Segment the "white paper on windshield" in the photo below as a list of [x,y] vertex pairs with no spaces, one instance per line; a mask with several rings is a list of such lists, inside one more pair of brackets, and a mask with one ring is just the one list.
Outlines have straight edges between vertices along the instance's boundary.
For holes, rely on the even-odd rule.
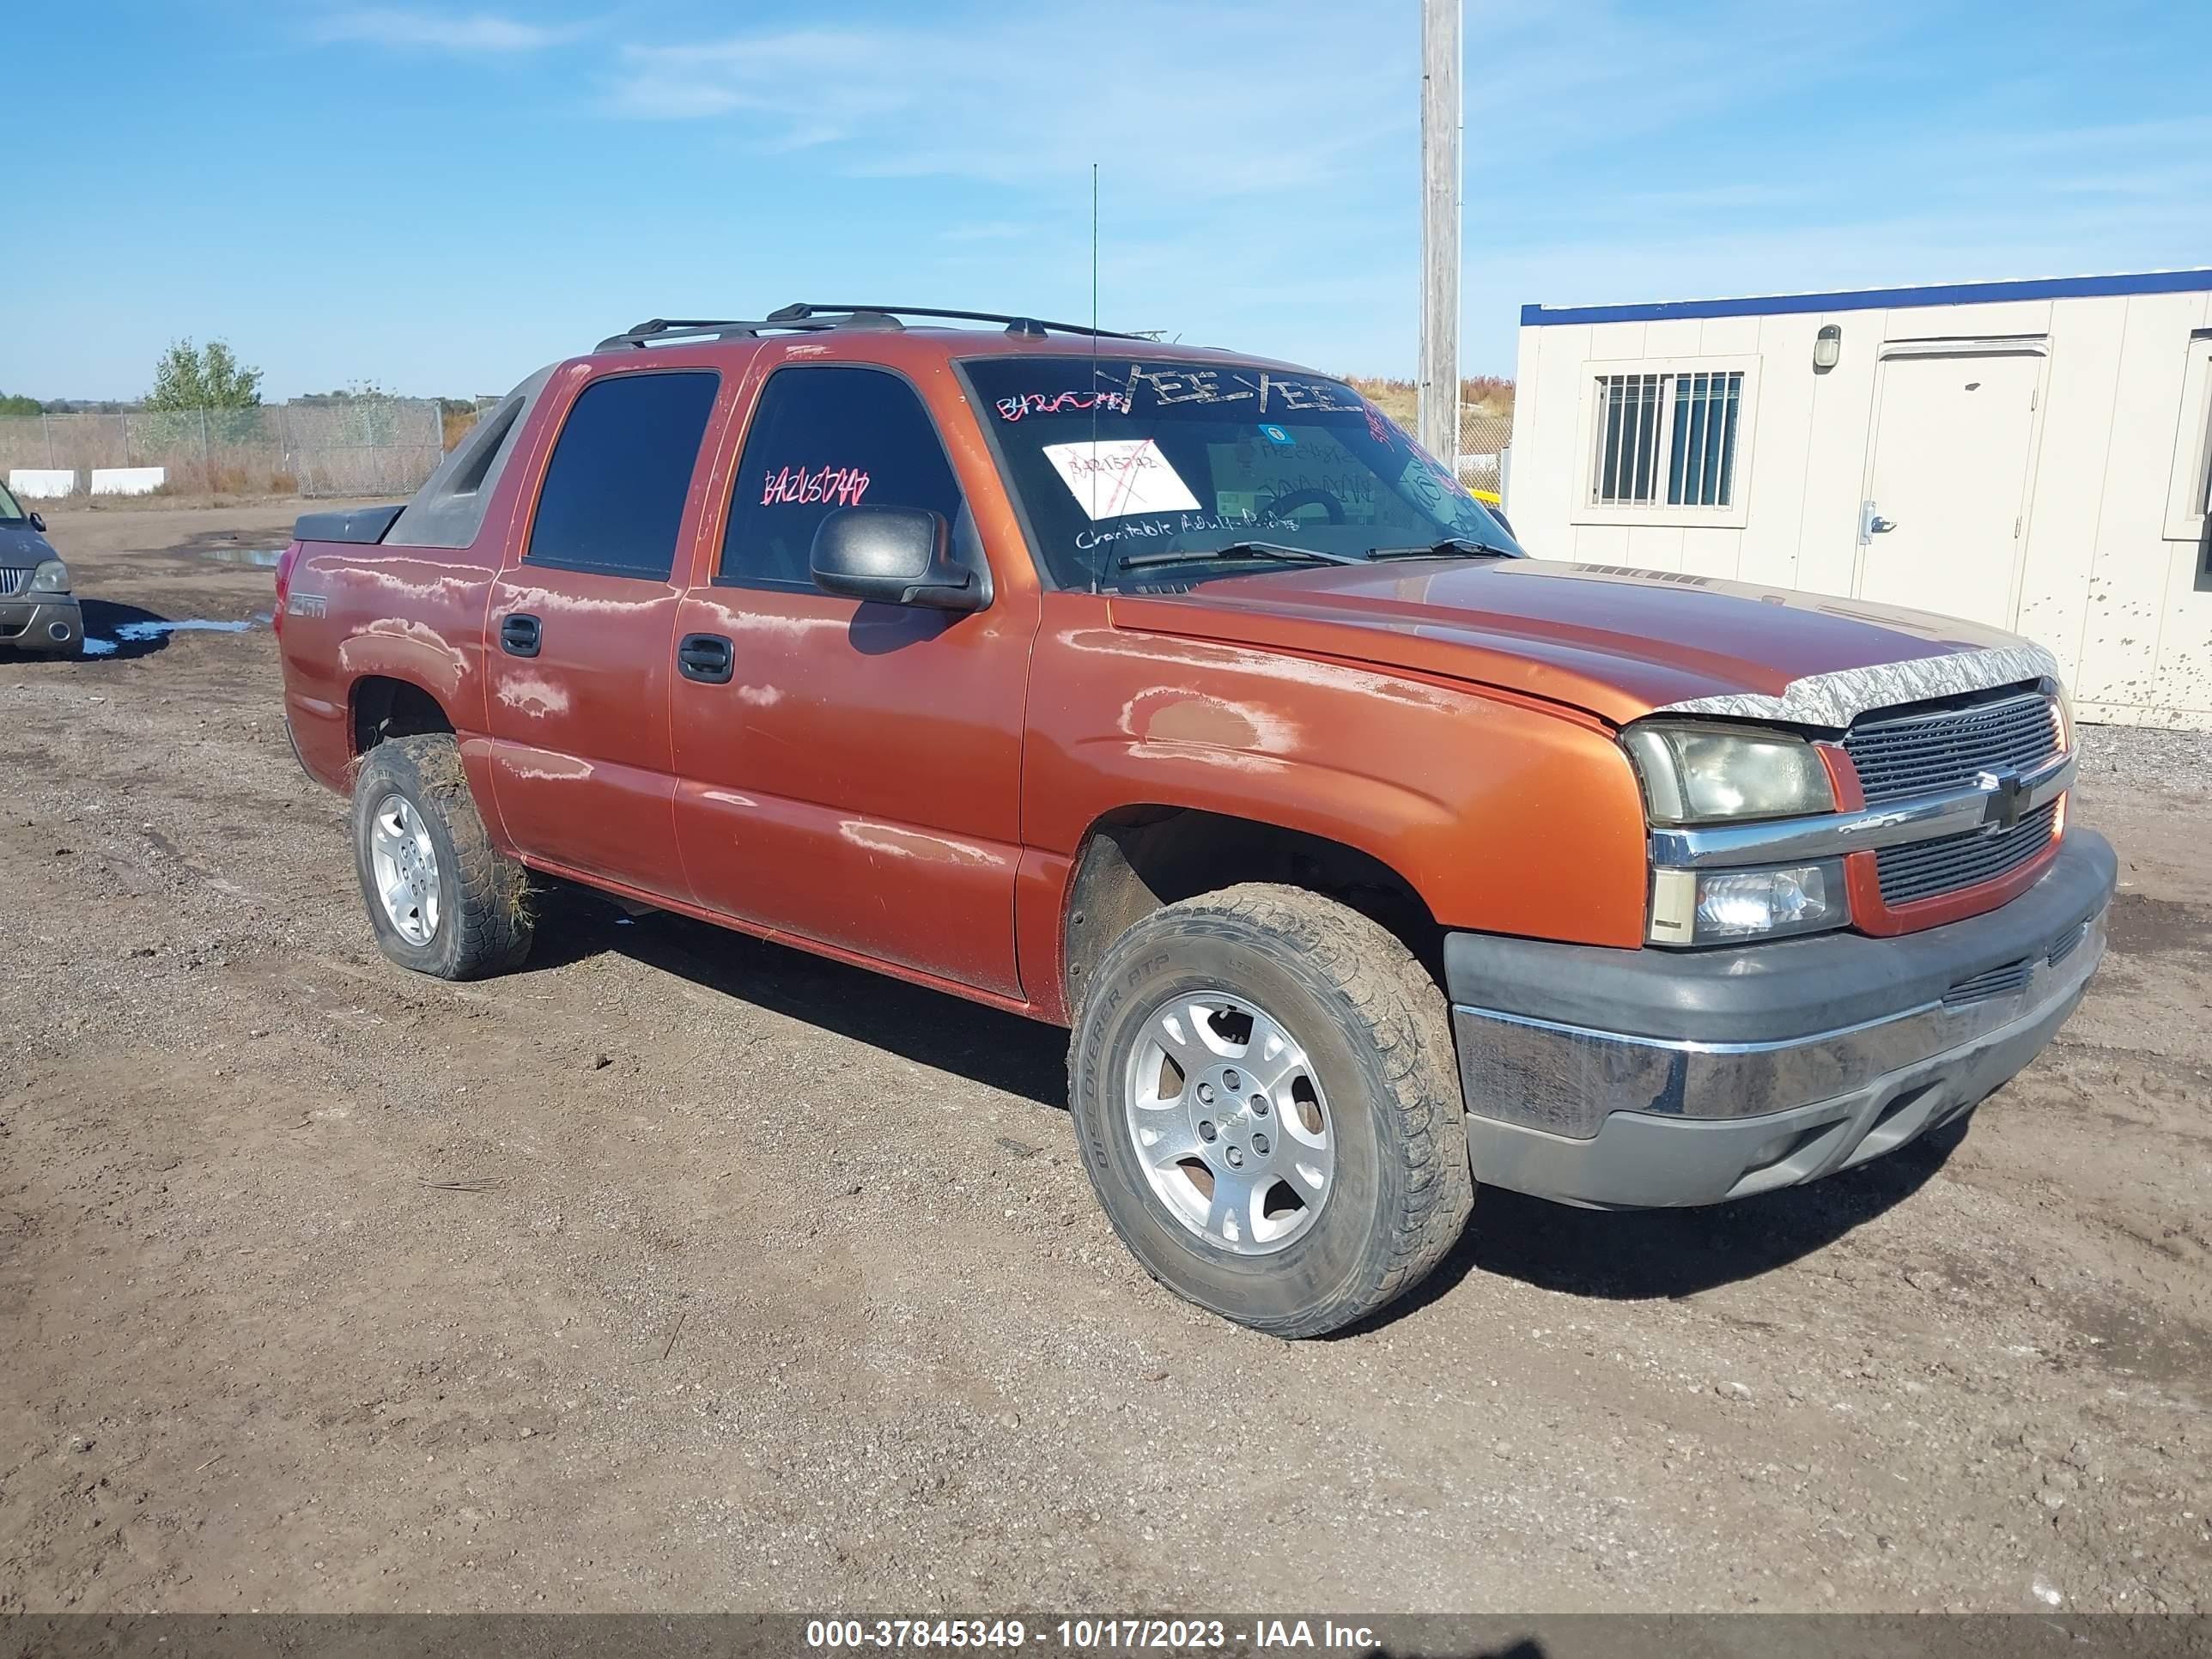
[[1197,510],[1200,503],[1151,439],[1081,441],[1043,446],[1042,452],[1092,520],[1143,514]]

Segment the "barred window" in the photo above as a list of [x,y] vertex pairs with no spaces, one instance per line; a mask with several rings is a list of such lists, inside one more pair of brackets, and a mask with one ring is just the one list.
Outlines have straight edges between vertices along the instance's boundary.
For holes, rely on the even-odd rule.
[[2212,340],[2201,340],[2197,375],[2202,384],[2200,393],[2200,457],[2192,512],[2197,524],[2198,547],[2195,586],[2199,592],[2212,590]]
[[1665,376],[1656,374],[1622,374],[1601,377],[1599,383],[1598,447],[1592,500],[1604,504],[1649,504],[1656,500],[1660,393]]
[[2168,540],[2194,543],[2197,550],[2195,586],[2197,592],[2212,592],[2212,330],[2199,330],[2188,342],[2167,497],[2164,535]]
[[2201,447],[2203,458],[2199,469],[2199,478],[2195,511],[2198,516],[2212,515],[2212,394],[2208,394],[2205,401],[2204,421]]
[[1743,371],[1613,374],[1599,377],[1590,501],[1597,505],[1724,507],[1733,505],[1743,397]]

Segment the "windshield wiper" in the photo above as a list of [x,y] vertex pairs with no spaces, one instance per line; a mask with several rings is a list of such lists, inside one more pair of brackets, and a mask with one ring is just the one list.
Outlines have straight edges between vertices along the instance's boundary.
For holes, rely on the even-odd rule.
[[1216,548],[1140,553],[1122,556],[1115,562],[1117,569],[1224,560],[1252,560],[1352,564],[1362,562],[1360,556],[1261,541],[1240,541]]
[[1370,549],[1367,556],[1370,560],[1443,556],[1474,556],[1513,557],[1523,556],[1519,550],[1484,540],[1465,538],[1449,538],[1425,546],[1382,547]]

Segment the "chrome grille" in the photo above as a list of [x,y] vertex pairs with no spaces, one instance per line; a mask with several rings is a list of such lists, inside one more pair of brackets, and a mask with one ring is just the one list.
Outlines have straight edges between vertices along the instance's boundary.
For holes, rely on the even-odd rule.
[[32,569],[0,568],[0,597],[10,597],[18,595],[27,590],[33,574]]
[[2011,830],[1990,832],[1980,830],[1881,849],[1875,854],[1881,895],[1885,905],[1895,907],[1998,878],[2027,863],[2048,847],[2059,802],[2053,800],[2026,816]]
[[1842,745],[1854,762],[1868,805],[1972,787],[1978,772],[2027,771],[2059,750],[2056,705],[2039,690],[2013,694],[1963,708],[1862,720],[1846,734]]
[[[1974,787],[1978,775],[2029,772],[2060,751],[2060,731],[2055,702],[2039,689],[2010,691],[1965,707],[1869,717],[1855,724],[1844,738],[1869,805]],[[2034,859],[2050,842],[2057,806],[2054,801],[2026,816],[2010,830],[1982,830],[1882,849],[1876,854],[1880,890],[1886,906],[1906,904],[1998,878]]]

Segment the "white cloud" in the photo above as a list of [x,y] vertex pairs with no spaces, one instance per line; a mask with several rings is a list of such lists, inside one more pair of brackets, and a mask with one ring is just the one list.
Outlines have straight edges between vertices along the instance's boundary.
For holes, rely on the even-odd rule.
[[[1102,167],[1101,300],[1105,320],[1261,346],[1346,368],[1401,366],[1412,352],[1418,234],[1418,7],[1305,0],[1129,0],[1081,9],[969,0],[866,24],[780,19],[694,40],[648,36],[619,48],[599,70],[601,112],[634,121],[713,123],[793,185],[796,222],[836,211],[839,179],[902,181],[898,194],[939,217],[922,268],[975,303],[1083,315],[1090,300],[1090,167]],[[1990,58],[1958,15],[1909,0],[1793,6],[1735,0],[1656,10],[1620,0],[1468,0],[1466,32],[1466,343],[1472,368],[1510,368],[1518,306],[1912,283],[2191,263],[2201,257],[2203,200],[2212,199],[2212,118],[2086,100],[2031,24]],[[1978,74],[1954,72],[1971,49]]]
[[1297,186],[1323,190],[1356,169],[1379,145],[1407,143],[1415,124],[1412,14],[1379,26],[1369,9],[1291,0],[1267,6],[1200,7],[1143,0],[1109,8],[1040,8],[930,26],[757,29],[707,42],[626,46],[608,91],[608,107],[621,116],[657,119],[735,118],[764,149],[842,147],[836,163],[848,173],[879,177],[950,177],[1006,186],[1085,179],[1097,160],[1109,189],[1162,191],[1178,201]]
[[[1561,0],[1551,5],[1516,0],[1477,0],[1467,15],[1463,98],[1470,167],[1495,146],[1518,163],[1573,153],[1626,160],[1633,140],[1716,113],[1807,96],[1871,34],[1878,34],[1898,0],[1871,0],[1852,8],[1847,26],[1830,7],[1764,4],[1763,0],[1719,0],[1694,8],[1656,7],[1634,13],[1610,0]],[[1717,155],[1710,162],[1716,176],[1725,176],[1740,158]]]
[[1019,240],[1033,234],[1034,227],[1009,221],[990,221],[957,223],[938,232],[939,240],[949,243],[976,243]]
[[499,55],[537,51],[572,40],[585,31],[582,25],[547,25],[526,22],[491,14],[454,15],[392,8],[367,8],[337,13],[322,20],[314,29],[318,38],[327,42],[351,42],[472,54]]

